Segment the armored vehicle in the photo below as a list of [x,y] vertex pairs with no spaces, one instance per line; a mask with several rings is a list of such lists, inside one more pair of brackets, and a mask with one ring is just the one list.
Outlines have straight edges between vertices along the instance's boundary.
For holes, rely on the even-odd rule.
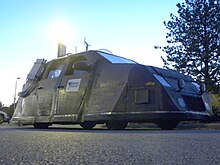
[[36,128],[47,128],[53,124],[79,124],[86,129],[91,129],[97,124],[106,124],[108,129],[125,129],[129,122],[148,122],[155,123],[162,129],[172,129],[176,127],[180,121],[197,120],[207,121],[212,114],[209,95],[207,93],[204,84],[199,84],[190,77],[180,73],[151,66],[147,66],[139,64],[134,61],[108,53],[101,51],[87,51],[82,53],[72,54],[46,62],[44,59],[38,59],[28,75],[27,80],[22,90],[19,94],[18,104],[11,120],[12,123],[16,123],[22,125],[32,125]]

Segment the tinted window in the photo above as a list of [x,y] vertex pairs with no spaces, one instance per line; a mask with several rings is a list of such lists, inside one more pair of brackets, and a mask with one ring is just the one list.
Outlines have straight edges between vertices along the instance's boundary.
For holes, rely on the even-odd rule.
[[60,76],[63,66],[63,64],[61,65],[57,68],[54,70],[50,70],[48,75],[47,78],[48,79],[50,79],[55,78]]
[[154,76],[162,85],[167,87],[171,87],[169,83],[162,77],[158,75],[154,74]]
[[68,65],[66,70],[65,75],[81,75],[86,73],[91,69],[91,65],[89,61],[84,58],[86,57],[80,56],[79,57],[75,57],[71,58]]
[[129,59],[124,58],[122,57],[116,56],[101,52],[98,52],[99,54],[112,63],[123,63],[132,64],[136,64],[136,62]]

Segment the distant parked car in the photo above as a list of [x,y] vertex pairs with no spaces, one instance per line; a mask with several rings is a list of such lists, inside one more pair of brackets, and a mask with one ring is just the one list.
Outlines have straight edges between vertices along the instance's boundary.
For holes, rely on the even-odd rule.
[[9,121],[9,116],[7,115],[8,114],[2,111],[0,111],[0,124],[2,124],[5,120],[6,122]]

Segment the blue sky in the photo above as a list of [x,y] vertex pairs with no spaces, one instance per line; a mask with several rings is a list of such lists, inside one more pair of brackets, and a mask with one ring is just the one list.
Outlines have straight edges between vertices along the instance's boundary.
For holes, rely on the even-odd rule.
[[[162,21],[168,21],[170,13],[176,14],[177,9],[176,4],[184,0],[104,0],[0,0],[0,54],[1,58],[0,63],[1,76],[0,89],[0,100],[5,105],[10,105],[13,101],[15,90],[15,82],[17,77],[20,77],[17,90],[20,91],[22,86],[25,81],[26,77],[37,58],[42,58],[49,60],[56,58],[57,50],[57,37],[55,33],[63,34],[62,42],[67,45],[67,52],[75,53],[76,47],[78,52],[85,51],[84,36],[90,45],[89,49],[93,50],[102,49],[108,49],[114,54],[134,60],[142,64],[151,65],[162,67],[163,65],[160,56],[166,55],[159,50],[154,49],[155,44],[161,46],[166,45],[166,29]],[[62,31],[57,33],[57,26],[61,25]]]

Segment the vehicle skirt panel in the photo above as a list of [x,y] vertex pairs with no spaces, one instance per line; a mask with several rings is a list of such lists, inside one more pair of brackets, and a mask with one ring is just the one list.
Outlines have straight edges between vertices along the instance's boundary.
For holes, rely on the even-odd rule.
[[121,112],[116,113],[112,112],[99,114],[91,114],[85,115],[84,120],[87,121],[97,121],[101,122],[110,121],[118,121],[137,122],[152,122],[152,123],[160,121],[188,121],[195,120],[206,121],[210,119],[210,115],[207,113],[189,112],[169,111],[151,111],[153,112],[147,111],[149,112],[140,112],[120,113]]

